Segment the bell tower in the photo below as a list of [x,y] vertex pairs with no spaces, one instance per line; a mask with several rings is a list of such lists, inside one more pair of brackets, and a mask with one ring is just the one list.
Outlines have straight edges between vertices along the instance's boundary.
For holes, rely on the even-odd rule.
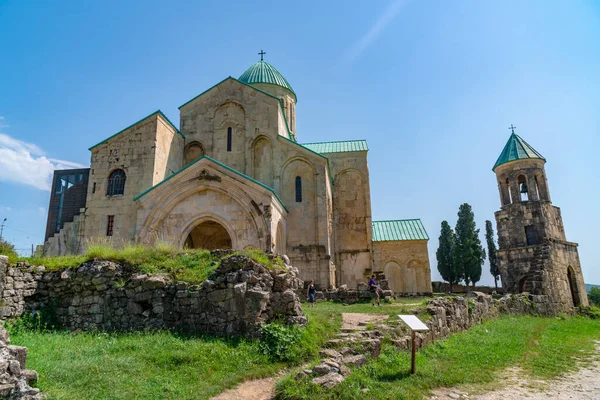
[[515,127],[511,125],[511,135],[493,168],[497,179],[502,210],[495,212],[499,245],[498,258],[504,291],[511,293],[529,293],[538,297],[540,312],[550,314],[571,310],[575,306],[587,306],[588,302],[577,249],[578,244],[566,240],[560,208],[552,205],[544,166],[546,162],[545,158],[513,131]]

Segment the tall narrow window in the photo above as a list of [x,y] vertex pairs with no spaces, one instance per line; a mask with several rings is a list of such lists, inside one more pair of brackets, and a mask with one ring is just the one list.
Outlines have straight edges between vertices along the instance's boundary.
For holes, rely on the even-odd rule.
[[92,193],[94,194],[96,191],[96,182],[93,183]]
[[302,202],[302,184],[301,177],[297,176],[295,180],[295,198],[296,202]]
[[111,173],[108,180],[107,191],[107,196],[118,195],[124,195],[124,188],[126,179],[126,175],[124,171],[119,168]]
[[107,228],[106,235],[108,236],[112,236],[113,234],[114,219],[114,215],[109,215],[107,219]]
[[227,150],[229,153],[232,149],[232,128],[230,127],[228,127],[227,132]]
[[533,226],[525,226],[525,232],[527,245],[529,245],[529,246],[538,244],[538,243],[535,231]]

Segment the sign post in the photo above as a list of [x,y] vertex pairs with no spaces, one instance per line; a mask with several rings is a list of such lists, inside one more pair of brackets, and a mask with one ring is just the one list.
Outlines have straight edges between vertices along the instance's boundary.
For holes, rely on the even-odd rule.
[[416,370],[415,363],[416,354],[415,337],[415,332],[420,331],[427,331],[430,329],[414,315],[398,315],[401,320],[410,328],[412,333],[411,338],[411,370],[411,374],[414,374]]

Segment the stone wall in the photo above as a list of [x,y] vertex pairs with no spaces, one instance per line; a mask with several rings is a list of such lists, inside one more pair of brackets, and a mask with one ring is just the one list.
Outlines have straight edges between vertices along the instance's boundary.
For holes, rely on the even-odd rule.
[[302,286],[294,267],[288,266],[283,270],[271,271],[247,257],[233,255],[223,259],[212,280],[207,280],[198,286],[173,280],[167,275],[149,275],[130,273],[122,266],[109,261],[96,261],[85,263],[77,268],[50,272],[41,267],[31,266],[25,263],[9,266],[6,257],[0,256],[0,277],[4,271],[4,287],[0,296],[3,303],[0,312],[2,318],[18,317],[25,313],[43,310],[54,315],[60,324],[69,329],[84,329],[124,330],[152,328],[170,329],[187,333],[207,333],[217,335],[255,335],[260,324],[280,317],[289,323],[306,324],[306,319],[301,309],[299,299],[294,291]]
[[411,295],[424,294],[428,295],[432,293],[431,280],[431,273],[427,246],[428,240],[404,240],[400,241],[378,241],[373,243],[374,259],[374,273],[380,272],[384,274],[389,283],[390,288],[394,293]]
[[488,294],[494,294],[495,291],[498,295],[504,293],[504,289],[500,286],[496,289],[495,287],[485,286],[477,286],[474,288],[463,285],[452,285],[452,290],[450,290],[450,286],[447,282],[437,281],[433,281],[432,284],[433,293],[464,293],[462,294],[472,291],[482,292]]

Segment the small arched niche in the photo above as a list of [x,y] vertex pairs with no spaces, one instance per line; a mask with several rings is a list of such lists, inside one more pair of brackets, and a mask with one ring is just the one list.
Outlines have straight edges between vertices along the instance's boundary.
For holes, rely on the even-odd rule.
[[195,141],[190,143],[191,144],[186,145],[184,152],[184,161],[185,165],[186,165],[205,155],[205,150],[203,145],[199,142]]

